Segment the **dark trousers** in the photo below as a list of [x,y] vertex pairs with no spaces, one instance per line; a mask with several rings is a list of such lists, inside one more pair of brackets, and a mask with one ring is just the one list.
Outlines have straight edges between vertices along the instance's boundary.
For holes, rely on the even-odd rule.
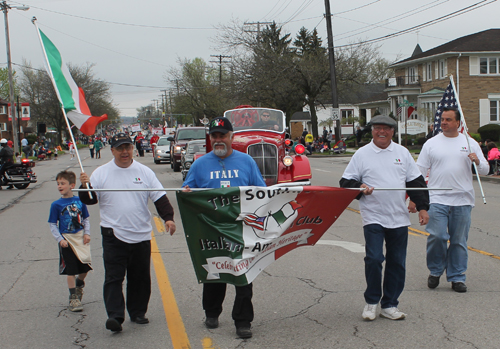
[[[249,327],[254,318],[254,314],[252,302],[253,289],[253,285],[251,284],[244,286],[235,286],[236,294],[233,307],[232,315],[236,328],[245,327]],[[207,317],[218,318],[222,311],[222,304],[225,297],[227,284],[223,283],[205,283],[203,286],[203,299],[202,303]]]
[[101,227],[102,236],[103,256],[105,271],[105,278],[103,290],[105,307],[109,318],[116,318],[122,323],[125,317],[125,302],[122,289],[123,282],[126,274],[127,279],[126,292],[126,306],[129,316],[133,318],[146,315],[151,292],[151,281],[150,268],[151,246],[150,241],[144,241],[139,243],[131,244],[121,241],[114,236],[112,229]]
[[[365,275],[367,286],[364,296],[367,304],[378,304],[380,300],[381,308],[398,307],[398,299],[404,288],[405,281],[407,245],[408,237],[408,227],[403,227],[392,229],[385,228],[378,224],[364,225],[365,247],[366,254],[365,261]],[[382,282],[382,264],[385,258],[385,270]],[[386,256],[384,257],[384,240],[386,248]]]

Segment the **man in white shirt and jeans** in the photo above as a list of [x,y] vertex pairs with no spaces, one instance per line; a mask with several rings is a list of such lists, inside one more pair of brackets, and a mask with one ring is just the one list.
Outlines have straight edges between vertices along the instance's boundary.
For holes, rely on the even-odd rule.
[[[425,230],[429,233],[427,241],[427,266],[430,272],[428,279],[428,287],[432,289],[439,285],[440,277],[446,269],[447,281],[452,283],[452,289],[457,292],[467,292],[467,287],[465,283],[468,256],[467,249],[468,234],[471,222],[471,211],[475,201],[475,197],[472,182],[471,163],[476,162],[478,174],[485,175],[489,172],[489,165],[476,141],[470,137],[468,143],[466,136],[458,132],[460,125],[460,112],[453,108],[444,108],[441,117],[441,128],[443,132],[428,140],[424,145],[417,161],[417,165],[424,176],[429,173],[428,185],[432,188],[452,187],[450,191],[430,191],[430,199],[429,222]],[[451,243],[448,248],[448,238]]]
[[[404,319],[407,315],[398,309],[398,299],[404,288],[405,281],[408,228],[410,224],[409,214],[405,199],[406,192],[417,205],[420,225],[427,225],[428,217],[429,198],[427,190],[404,191],[374,190],[374,188],[426,188],[425,181],[408,150],[402,146],[392,142],[396,122],[388,116],[379,115],[371,119],[373,141],[357,150],[348,165],[340,181],[340,187],[365,188],[358,196],[365,239],[365,276],[367,285],[364,295],[366,303],[362,315],[362,319],[370,321],[375,320],[378,303],[382,303],[380,317],[396,320]],[[385,259],[385,271],[382,279],[382,265]],[[386,247],[386,254],[384,257],[384,240]]]

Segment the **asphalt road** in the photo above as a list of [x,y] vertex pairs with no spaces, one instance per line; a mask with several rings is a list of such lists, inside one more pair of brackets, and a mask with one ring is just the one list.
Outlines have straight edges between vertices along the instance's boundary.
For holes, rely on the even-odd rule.
[[[364,281],[364,251],[361,221],[355,200],[315,246],[296,249],[269,266],[254,282],[255,319],[253,323],[253,338],[244,341],[236,337],[231,315],[234,288],[230,286],[218,329],[208,331],[203,324],[204,315],[201,305],[201,286],[197,282],[186,245],[173,191],[167,194],[175,207],[178,230],[172,237],[154,228],[153,287],[148,316],[151,321],[149,325],[138,325],[125,320],[123,333],[113,334],[104,328],[106,317],[102,297],[103,268],[98,206],[89,207],[91,216],[93,272],[89,274],[83,300],[84,310],[81,314],[67,311],[68,294],[65,277],[58,275],[58,252],[47,222],[50,203],[59,198],[54,177],[61,169],[72,168],[78,175],[79,167],[67,156],[62,156],[57,160],[37,162],[38,183],[25,190],[0,191],[0,348],[9,348],[245,348],[499,348],[499,290],[500,242],[496,219],[499,209],[500,186],[495,182],[487,181],[483,183],[488,204],[483,206],[478,189],[468,244],[478,250],[469,252],[468,293],[456,294],[443,277],[437,290],[429,290],[426,285],[428,272],[425,265],[425,229],[416,224],[416,214],[412,218],[408,250],[406,287],[400,299],[400,309],[409,315],[404,321],[395,321],[379,318],[372,322],[362,321]],[[314,185],[336,186],[349,158],[311,158]],[[175,188],[182,184],[181,175],[173,172],[168,164],[155,165],[150,153],[137,160],[153,168],[164,187]],[[86,172],[91,173],[96,167],[111,159],[110,149],[106,147],[100,160],[88,158],[88,151],[81,151]]]

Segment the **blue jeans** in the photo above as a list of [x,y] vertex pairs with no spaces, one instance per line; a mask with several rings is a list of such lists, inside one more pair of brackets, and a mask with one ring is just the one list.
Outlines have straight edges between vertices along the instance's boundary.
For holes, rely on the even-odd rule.
[[[404,289],[406,266],[406,260],[408,237],[408,227],[403,227],[392,229],[385,228],[378,224],[364,225],[365,247],[366,254],[365,259],[365,275],[367,286],[364,296],[367,304],[378,304],[380,300],[381,308],[397,307],[399,303],[398,299]],[[382,281],[382,262],[386,261],[383,282]],[[384,239],[386,244],[386,255],[384,258],[383,249]]]
[[[441,276],[446,269],[447,281],[452,282],[465,282],[466,279],[465,272],[467,268],[468,256],[467,243],[469,230],[471,222],[471,214],[472,206],[468,205],[462,206],[451,206],[439,204],[431,204],[429,211],[429,221],[426,227],[426,231],[430,234],[427,240],[427,266],[432,276]],[[449,239],[450,245],[447,244]]]

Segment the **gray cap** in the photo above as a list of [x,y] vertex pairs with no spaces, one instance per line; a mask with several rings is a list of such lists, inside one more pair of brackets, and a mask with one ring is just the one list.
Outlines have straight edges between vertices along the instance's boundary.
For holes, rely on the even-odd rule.
[[396,121],[392,118],[388,116],[382,115],[377,115],[370,120],[369,124],[372,125],[378,125],[376,124],[386,125],[392,127],[396,127]]

